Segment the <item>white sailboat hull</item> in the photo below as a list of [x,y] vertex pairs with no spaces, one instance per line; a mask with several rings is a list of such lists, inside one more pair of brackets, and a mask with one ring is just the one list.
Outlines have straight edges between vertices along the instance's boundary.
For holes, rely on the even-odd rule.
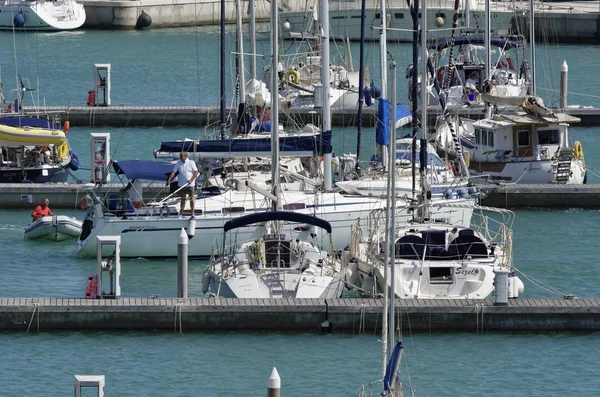
[[[82,26],[86,19],[86,14],[83,5],[73,0],[40,1],[20,1],[6,1],[0,4],[0,29],[30,30],[34,31],[38,30],[47,31],[69,30],[76,29]],[[22,18],[23,22],[22,26],[15,25],[15,17]],[[23,15],[17,17],[20,12]]]
[[[78,254],[84,256],[96,256],[96,236],[121,236],[121,257],[177,257],[178,237],[182,227],[190,236],[192,224],[188,218],[180,219],[176,216],[160,217],[158,207],[156,216],[136,216],[132,213],[122,217],[110,216],[94,217],[92,231],[82,240],[77,240],[75,248]],[[326,193],[316,199],[314,194],[299,192],[284,192],[283,201],[290,204],[295,203],[305,205],[306,208],[293,210],[297,212],[316,216],[329,222],[333,228],[332,238],[334,247],[339,250],[348,244],[350,237],[350,229],[355,220],[367,216],[373,209],[385,208],[385,201],[377,198],[344,195],[336,193]],[[196,215],[194,234],[188,245],[188,255],[195,257],[209,257],[212,253],[213,240],[222,233],[224,223],[230,220],[253,212],[269,210],[269,206],[257,197],[254,206],[251,193],[231,191],[221,195],[196,201],[196,209],[203,209],[203,215]],[[466,211],[462,208],[433,208],[431,217],[435,219],[448,219],[454,223],[469,223],[472,212]],[[256,232],[256,227],[244,227],[239,229],[236,238],[240,239]],[[399,211],[398,222],[407,222],[413,217],[412,211]],[[330,247],[324,233],[317,237],[318,244],[325,249]],[[302,232],[293,230],[295,225],[288,226],[284,225],[284,232],[294,236]],[[222,213],[222,208],[237,208],[244,209],[244,212]],[[283,209],[293,209],[285,205]]]

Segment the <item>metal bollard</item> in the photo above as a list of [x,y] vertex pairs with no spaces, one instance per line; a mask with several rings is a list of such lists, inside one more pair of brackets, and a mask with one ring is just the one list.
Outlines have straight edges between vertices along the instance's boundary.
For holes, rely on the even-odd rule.
[[267,397],[280,397],[280,393],[281,383],[280,377],[275,367],[274,367],[270,376],[268,380],[267,387],[268,387],[267,392]]
[[177,298],[188,298],[188,236],[183,227],[181,229],[178,241],[177,258]]

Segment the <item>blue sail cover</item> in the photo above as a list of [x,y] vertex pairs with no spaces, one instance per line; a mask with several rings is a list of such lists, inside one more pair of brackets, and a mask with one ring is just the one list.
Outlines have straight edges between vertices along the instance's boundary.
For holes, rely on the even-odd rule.
[[396,128],[400,128],[412,122],[412,114],[408,107],[405,105],[396,105],[396,122],[395,126]]
[[46,119],[31,116],[13,115],[8,116],[0,116],[0,124],[13,127],[20,127],[27,126],[37,128],[51,129],[56,130],[61,128],[57,123],[54,123]]
[[[467,45],[485,45],[485,39],[482,37],[456,37],[454,41],[454,46]],[[492,37],[490,44],[493,46],[509,49],[519,46],[519,44],[517,41],[504,38],[496,37]],[[430,49],[435,49],[436,51],[440,51],[444,49],[449,47],[451,43],[451,39],[441,39],[430,43],[428,47]]]
[[[191,153],[195,152],[212,153],[263,153],[266,155],[271,153],[271,140],[269,136],[264,138],[251,138],[215,140],[190,141],[170,142],[162,142],[159,151],[162,152],[177,152],[186,151]],[[302,151],[315,153],[319,155],[332,153],[332,147],[331,142],[332,134],[330,130],[323,133],[310,136],[288,136],[279,138],[280,144],[280,151],[283,155],[286,152],[297,152]]]
[[390,109],[390,104],[389,100],[385,99],[380,99],[378,109],[378,116],[376,128],[376,143],[379,145],[389,145],[389,138],[390,134],[389,131]]
[[163,163],[146,160],[123,160],[119,161],[113,161],[113,168],[118,175],[121,174],[125,175],[130,180],[136,179],[154,180],[167,181],[170,174],[173,171],[174,165],[173,163]]
[[330,223],[322,219],[305,214],[288,211],[267,211],[263,212],[253,213],[249,215],[239,217],[229,221],[224,224],[224,232],[237,228],[253,224],[269,221],[278,221],[276,220],[310,224],[319,227],[331,234],[332,230]]
[[400,362],[399,363],[400,353],[403,348],[402,342],[400,340],[394,348],[387,364],[384,379],[384,392],[391,392],[392,383],[394,380],[398,371]]

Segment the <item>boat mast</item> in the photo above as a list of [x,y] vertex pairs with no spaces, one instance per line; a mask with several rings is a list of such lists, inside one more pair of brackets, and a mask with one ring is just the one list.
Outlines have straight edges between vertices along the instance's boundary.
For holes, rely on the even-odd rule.
[[276,211],[281,209],[281,197],[279,171],[279,121],[278,108],[279,92],[278,69],[278,0],[271,0],[271,58],[271,104],[271,140],[272,162],[271,178],[272,192],[276,198],[272,208]]
[[529,27],[530,44],[529,48],[531,78],[531,86],[532,84],[531,93],[534,96],[536,96],[536,92],[537,86],[535,68],[535,32],[534,9],[534,0],[530,0],[529,5],[530,22]]
[[421,60],[422,82],[421,93],[421,133],[420,156],[420,173],[421,187],[420,194],[421,198],[420,202],[419,215],[420,221],[426,221],[429,217],[429,202],[429,192],[426,173],[428,157],[427,149],[428,121],[426,101],[427,101],[427,65],[428,61],[427,40],[427,0],[422,0],[421,37],[421,49],[422,53]]
[[[418,114],[419,99],[418,92],[418,83],[419,73],[418,54],[419,32],[419,20],[418,16],[419,10],[419,0],[414,0],[410,8],[413,24],[413,45],[412,62],[413,66],[412,73],[412,86],[410,87],[412,91],[412,115],[413,115],[411,123],[412,131],[412,146],[411,155],[413,160],[412,163],[412,198],[415,199],[416,193],[416,165],[415,161],[417,153],[416,152],[416,142],[419,125]],[[421,101],[421,107],[424,107],[428,106],[426,102]],[[427,75],[425,73],[422,78],[426,79]],[[439,96],[442,91],[438,91]]]
[[242,9],[240,0],[236,0],[236,15],[237,57],[239,92],[239,107],[238,107],[236,132],[247,133],[246,119],[245,115],[246,111],[245,107],[246,93],[245,75],[244,54],[242,24]]
[[366,8],[366,0],[361,0],[361,16],[360,39],[359,71],[359,81],[358,88],[359,92],[357,122],[357,140],[356,159],[355,170],[358,175],[360,175],[360,151],[361,143],[362,121],[362,114],[364,98],[364,67],[365,69],[364,60],[364,50],[365,30]]
[[249,36],[250,42],[251,64],[251,78],[254,82],[256,79],[256,43],[255,8],[254,0],[249,0]]
[[[380,15],[381,20],[380,43],[380,61],[381,85],[380,106],[387,98],[387,25],[387,21],[386,0],[381,0]],[[384,168],[387,166],[387,152],[383,148],[383,144],[377,144],[377,153],[381,155],[382,164]]]
[[389,238],[387,239],[389,247],[389,267],[390,289],[389,337],[389,347],[395,346],[396,337],[395,316],[395,252],[396,230],[396,150],[395,142],[396,140],[396,130],[395,126],[396,114],[396,62],[392,60],[391,65],[392,81],[391,104],[390,137],[389,152],[389,166],[388,179],[390,197],[388,198],[389,202]]
[[[330,49],[329,44],[329,7],[328,0],[321,0],[321,13],[320,17],[322,32],[321,31],[322,43],[322,65],[321,72],[322,94],[322,115],[323,119],[322,126],[323,133],[329,133],[331,130],[331,114],[329,94],[329,89],[330,85],[329,78]],[[323,162],[324,168],[324,191],[332,191],[332,153],[323,153],[324,158]]]
[[220,98],[220,138],[225,140],[226,131],[226,127],[225,108],[226,104],[225,83],[225,33],[225,0],[221,0],[221,10],[220,33],[220,89],[221,93]]

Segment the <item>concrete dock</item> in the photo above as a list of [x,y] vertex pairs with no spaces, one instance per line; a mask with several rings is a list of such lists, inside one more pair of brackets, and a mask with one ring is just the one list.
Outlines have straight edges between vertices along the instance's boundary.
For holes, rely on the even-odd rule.
[[[321,331],[361,333],[375,331],[381,327],[382,300],[354,298],[326,300],[314,299],[254,299],[198,298],[179,299],[125,298],[102,300],[63,298],[0,298],[0,331],[29,332],[98,330],[133,330],[137,331],[160,330],[175,332],[204,331]],[[523,299],[509,300],[508,306],[495,306],[492,300],[439,300],[396,300],[397,313],[402,316],[401,324],[415,332],[537,332],[600,331],[600,299]],[[323,322],[329,322],[330,328],[323,330]]]
[[[92,107],[85,107],[47,106],[43,111],[59,116],[62,121],[69,120],[71,127],[153,127],[174,126],[204,128],[210,124],[219,123],[219,108],[203,106],[124,106]],[[295,109],[293,110],[281,110],[280,115],[280,123],[286,125],[303,125],[307,123],[320,124],[321,109]],[[600,125],[600,109],[587,107],[570,107],[566,109],[567,114],[580,118],[581,122],[574,125],[587,127]],[[332,107],[332,127],[349,127],[356,126],[357,109],[338,109]],[[377,112],[377,107],[363,107],[363,127],[375,127]],[[483,106],[474,108],[469,106],[452,112],[474,118],[479,118],[483,116]],[[431,110],[430,115],[430,122],[434,123],[438,113]],[[32,107],[24,107],[25,112],[33,113],[36,109]],[[233,109],[228,109],[227,114],[233,113]]]
[[555,184],[511,184],[513,185],[496,186],[490,185],[482,186],[481,189],[485,198],[481,200],[483,205],[500,208],[508,208],[512,209],[525,208],[575,208],[596,209],[600,208],[600,185],[596,184],[577,185]]
[[[74,184],[64,183],[32,184],[26,183],[16,184],[0,184],[0,208],[7,209],[31,209],[45,198],[49,198],[52,208],[63,209],[80,209],[80,201],[87,193],[92,188],[98,196],[102,197],[107,194],[120,194],[120,190],[126,187],[122,184],[102,185],[97,186],[91,183]],[[149,198],[155,197],[159,199],[169,195],[169,188],[161,184],[143,184],[144,197]]]
[[[83,27],[89,29],[135,29],[142,11],[150,17],[150,28],[157,28],[220,24],[220,0],[170,0],[140,0],[136,1],[114,0],[83,0],[86,16],[86,21]],[[574,1],[557,3],[535,2],[536,36],[543,41],[549,37],[560,42],[577,43],[600,43],[600,8],[597,1]],[[504,12],[516,17],[516,24],[524,25],[522,15],[528,11],[528,2],[492,2],[491,7],[492,12]],[[307,4],[302,0],[287,0],[280,2],[281,22],[286,20],[285,12],[305,11]],[[255,0],[256,20],[269,21],[269,4],[267,0]],[[227,23],[235,23],[235,1],[227,0],[225,18]],[[406,3],[399,0],[393,0],[387,5],[391,10],[400,11],[406,8]],[[342,2],[343,6],[332,2],[333,6],[349,8],[360,7],[360,2]],[[452,10],[440,2],[431,4],[431,8]],[[376,9],[380,4],[375,0],[370,0],[366,6],[370,9]],[[247,20],[247,3],[243,3],[244,12],[243,17]],[[510,25],[503,28],[509,29]]]
[[[491,207],[515,209],[522,208],[573,208],[600,209],[600,184],[580,185],[546,184],[519,184],[502,186],[492,185],[479,186],[484,196],[480,204]],[[96,186],[90,183],[84,184],[66,184],[2,184],[0,191],[0,208],[13,209],[31,209],[33,204],[41,202],[45,197],[50,200],[52,208],[63,209],[79,209],[79,202],[91,188],[101,197],[107,194],[121,194],[120,190],[125,186],[119,184]],[[143,191],[146,198],[158,200],[169,194],[169,189],[161,184],[143,184]]]

